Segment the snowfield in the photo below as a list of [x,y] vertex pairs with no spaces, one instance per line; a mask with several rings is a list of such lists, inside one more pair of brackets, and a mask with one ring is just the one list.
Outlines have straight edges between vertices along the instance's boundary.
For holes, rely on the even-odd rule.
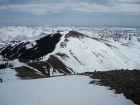
[[126,99],[123,94],[115,94],[113,90],[108,90],[108,87],[101,86],[90,84],[89,83],[91,80],[91,78],[87,76],[74,75],[72,76],[65,76],[48,78],[44,79],[28,80],[17,80],[19,79],[12,80],[13,77],[8,79],[8,80],[0,84],[0,105],[134,105],[134,103],[130,100]]

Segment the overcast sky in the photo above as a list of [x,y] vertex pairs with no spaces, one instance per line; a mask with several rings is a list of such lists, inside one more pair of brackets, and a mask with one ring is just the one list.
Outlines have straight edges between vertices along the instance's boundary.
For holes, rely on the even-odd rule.
[[0,0],[0,24],[1,26],[6,25],[79,25],[86,26],[84,25],[91,26],[105,26],[103,25],[110,26],[140,26],[140,0]]

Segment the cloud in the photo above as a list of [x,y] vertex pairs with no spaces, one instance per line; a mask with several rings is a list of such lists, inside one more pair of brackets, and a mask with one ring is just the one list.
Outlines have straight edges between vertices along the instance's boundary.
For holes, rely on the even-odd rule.
[[17,20],[13,19],[8,19],[4,20],[0,20],[0,22],[6,23],[13,22],[17,22]]
[[0,6],[0,10],[7,10],[8,8],[8,7],[4,5],[5,6]]
[[109,0],[111,3],[111,1],[120,2],[127,2],[131,3],[140,2],[139,0]]
[[39,20],[35,18],[22,18],[21,21],[28,21],[35,20]]
[[86,2],[72,3],[42,3],[36,4],[38,3],[32,4],[22,4],[10,5],[6,5],[0,6],[0,9],[3,10],[8,10],[8,9],[12,11],[26,12],[36,15],[43,15],[51,12],[52,13],[58,13],[64,11],[73,10],[71,11],[86,12],[118,12],[130,14],[140,14],[140,4],[135,2],[138,2],[138,0],[112,0],[110,1],[106,0],[108,5],[101,4],[95,3],[97,2],[90,3]]
[[0,9],[11,9],[13,11],[27,12],[30,13],[37,15],[40,15],[47,14],[47,12],[50,12],[57,13],[64,9],[65,8],[65,4],[61,4],[60,3],[56,4],[29,4],[15,5],[11,5],[0,7]]

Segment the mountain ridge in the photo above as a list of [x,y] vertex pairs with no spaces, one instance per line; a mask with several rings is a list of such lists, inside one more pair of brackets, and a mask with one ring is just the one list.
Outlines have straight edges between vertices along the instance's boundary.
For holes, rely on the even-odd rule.
[[119,38],[119,40],[113,40],[113,37],[110,38],[107,36],[101,37],[100,35],[98,36],[93,37],[92,35],[89,36],[88,30],[86,35],[83,31],[78,30],[64,29],[63,30],[59,29],[59,33],[56,30],[51,32],[56,32],[58,33],[48,34],[43,34],[43,36],[38,38],[39,39],[18,42],[4,47],[1,47],[0,52],[0,54],[6,57],[6,56],[12,58],[10,57],[18,58],[20,63],[21,59],[28,59],[29,61],[23,63],[26,63],[26,67],[31,69],[36,70],[44,75],[47,76],[78,73],[90,71],[103,71],[119,69],[140,69],[140,62],[139,64],[140,59],[139,52],[140,54],[140,49],[139,42],[134,42],[133,40],[127,41],[122,41],[123,38]]

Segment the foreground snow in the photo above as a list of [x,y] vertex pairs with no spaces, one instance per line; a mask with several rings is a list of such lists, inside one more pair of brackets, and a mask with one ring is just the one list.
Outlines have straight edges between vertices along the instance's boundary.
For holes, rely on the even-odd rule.
[[130,100],[125,99],[124,95],[122,94],[113,94],[115,93],[111,90],[107,90],[109,89],[107,87],[90,84],[89,83],[91,80],[91,78],[87,76],[82,76],[72,75],[74,76],[69,76],[55,77],[43,79],[29,80],[19,80],[15,79],[15,81],[14,81],[10,79],[0,84],[0,105],[134,105],[134,103]]

